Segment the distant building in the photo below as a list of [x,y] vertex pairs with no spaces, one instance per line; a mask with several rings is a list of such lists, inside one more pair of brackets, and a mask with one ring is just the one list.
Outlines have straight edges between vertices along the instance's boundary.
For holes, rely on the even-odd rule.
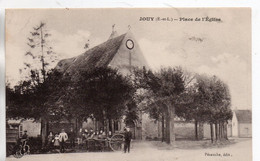
[[[22,134],[23,136],[25,130],[26,130],[29,137],[36,137],[40,136],[41,128],[41,123],[32,119],[19,119],[17,120],[13,119],[9,119],[7,122],[7,138],[9,137],[8,132],[9,131],[17,131],[16,137],[22,137]],[[11,135],[10,136],[11,138]]]
[[[160,119],[160,121],[156,121],[152,119],[150,119],[148,114],[143,114],[142,117],[142,133],[143,139],[152,139],[156,140],[156,138],[161,139],[162,137],[162,123]],[[174,119],[174,126],[175,138],[178,139],[195,139],[195,126],[194,121],[185,121],[185,119],[182,119],[176,116]],[[198,124],[198,136],[199,138],[203,138],[203,124]],[[166,124],[164,124],[164,132],[166,132]]]
[[250,110],[235,110],[233,111],[232,126],[232,136],[237,137],[252,137],[252,111]]

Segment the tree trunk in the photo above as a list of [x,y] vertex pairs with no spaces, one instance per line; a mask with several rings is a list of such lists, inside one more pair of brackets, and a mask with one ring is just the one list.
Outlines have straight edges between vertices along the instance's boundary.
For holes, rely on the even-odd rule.
[[109,121],[110,120],[106,119],[106,132],[104,129],[104,131],[107,136],[109,129]]
[[219,136],[219,140],[221,140],[222,136],[222,129],[221,120],[219,123],[218,129],[219,131],[218,132]]
[[49,130],[50,126],[49,128],[50,124],[49,126],[49,120],[47,120],[46,123],[46,140],[49,134]]
[[216,140],[217,142],[219,138],[217,137],[219,137],[218,134],[218,125],[219,124],[215,123],[215,134]]
[[203,122],[199,122],[198,125],[198,130],[199,128],[198,133],[198,138],[199,140],[203,139],[204,135],[204,123]]
[[40,32],[41,30],[41,35],[40,33],[41,37],[41,54],[43,55],[41,55],[42,69],[43,81],[44,83],[46,79],[45,64],[44,53],[43,48],[44,44],[43,46],[44,38],[43,37],[42,26]]
[[170,144],[170,117],[168,112],[167,111],[166,117],[166,121],[165,136],[165,140],[167,144]]
[[94,127],[93,130],[96,131],[97,129],[97,121],[95,117],[93,123],[94,123]]
[[168,126],[169,130],[168,128],[169,133],[169,137],[168,141],[169,139],[169,144],[174,145],[175,141],[175,137],[174,122],[175,111],[174,107],[168,107],[168,111],[169,115],[168,119],[169,121],[169,128]]
[[225,122],[221,121],[221,138],[224,139],[225,138],[224,129],[224,123]]
[[160,132],[161,132],[160,127],[160,121],[158,119],[157,124],[158,136],[159,139],[161,135]]
[[223,137],[226,141],[226,131],[227,133],[226,128],[226,124],[224,120],[223,122]]
[[46,143],[47,131],[47,123],[45,119],[41,119],[41,133],[42,143],[42,147],[44,147]]
[[111,132],[113,135],[115,130],[114,129],[114,125],[115,123],[113,119],[111,119]]
[[211,138],[211,143],[213,143],[214,139],[213,126],[212,122],[211,124],[210,122],[210,126]]
[[78,119],[76,117],[75,122],[75,129],[76,135],[78,138],[78,131],[79,133],[78,124]]
[[224,134],[224,139],[227,140],[228,140],[227,133],[227,123],[228,122],[224,121],[223,129],[224,133],[223,136]]
[[198,123],[195,119],[195,140],[198,140]]
[[[107,111],[103,110],[103,125],[104,129],[103,129],[107,134],[107,123],[106,112]],[[98,130],[99,130],[99,129],[98,128]]]
[[164,118],[164,113],[162,116],[162,142],[166,141],[165,140],[165,130],[164,123],[165,119]]

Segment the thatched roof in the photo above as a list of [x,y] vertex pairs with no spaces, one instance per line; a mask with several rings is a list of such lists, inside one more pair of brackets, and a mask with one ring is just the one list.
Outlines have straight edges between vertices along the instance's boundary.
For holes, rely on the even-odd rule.
[[82,71],[82,70],[86,71],[99,67],[106,67],[111,61],[117,52],[126,34],[124,34],[117,37],[110,39],[103,43],[93,48],[78,56],[72,58],[66,59],[61,60],[57,65],[56,68],[57,70],[63,73],[69,73],[73,75],[74,76],[80,73],[77,72]]
[[252,112],[249,110],[236,110],[234,111],[236,116],[239,123],[252,123]]

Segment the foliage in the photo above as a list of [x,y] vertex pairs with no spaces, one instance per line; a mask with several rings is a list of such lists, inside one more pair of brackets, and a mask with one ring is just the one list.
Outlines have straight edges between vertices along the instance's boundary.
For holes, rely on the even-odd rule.
[[[232,118],[232,113],[230,108],[231,102],[230,94],[227,85],[215,76],[211,77],[208,77],[196,74],[194,75],[190,73],[186,72],[179,67],[174,68],[163,68],[158,72],[153,72],[145,69],[141,70],[135,70],[135,78],[134,83],[136,88],[143,92],[141,92],[139,98],[143,101],[139,101],[145,106],[144,111],[148,113],[150,117],[156,120],[160,120],[160,118],[165,117],[166,121],[166,126],[169,121],[174,119],[173,117],[177,116],[183,118],[187,121],[195,121],[213,123],[222,123]],[[171,131],[168,123],[168,131]],[[174,115],[172,115],[172,111],[174,111]]]
[[222,120],[226,120],[231,119],[232,115],[231,108],[230,110],[231,103],[231,99],[229,91],[227,85],[218,78],[214,76],[210,78],[201,76],[199,78],[198,76],[197,90],[198,88],[197,98],[196,102],[200,109],[198,114],[203,118],[205,119],[201,121],[214,122]]
[[152,118],[158,120],[162,113],[166,112],[168,109],[166,108],[173,105],[171,104],[177,104],[180,96],[182,92],[183,93],[185,89],[185,85],[183,77],[183,72],[181,68],[163,68],[158,72],[154,72],[154,73],[150,70],[146,71],[148,70],[143,69],[142,71],[138,70],[135,70],[135,83],[137,88],[141,88],[147,90],[149,90],[144,93],[147,95],[142,95],[145,99],[147,108],[145,108],[146,112],[148,112]]
[[75,84],[75,88],[73,90],[73,94],[78,103],[82,108],[77,112],[86,114],[85,117],[93,116],[98,120],[103,120],[104,115],[109,119],[119,119],[123,114],[126,108],[126,105],[132,100],[134,92],[134,88],[132,87],[131,83],[128,78],[124,77],[120,74],[119,74],[117,70],[109,68],[96,68],[90,71],[81,72],[81,76]]
[[23,81],[12,89],[8,85],[6,88],[7,97],[6,98],[8,108],[7,109],[7,117],[12,118],[33,118],[38,119],[42,117],[48,119],[52,115],[56,115],[56,119],[58,119],[57,114],[58,112],[60,115],[60,111],[57,111],[55,104],[58,97],[60,97],[62,91],[60,90],[66,88],[69,82],[67,80],[61,79],[61,74],[53,69],[48,75],[45,81],[36,85],[32,85],[30,81]]
[[138,111],[139,111],[135,101],[133,100],[129,101],[126,105],[126,107],[125,116],[126,116],[125,121],[126,125],[128,125],[132,123],[134,121],[139,119],[138,115]]
[[25,78],[30,79],[32,84],[36,85],[45,80],[50,69],[49,66],[50,66],[55,63],[57,59],[56,54],[53,50],[53,49],[50,45],[49,37],[51,36],[51,35],[46,28],[46,24],[42,22],[38,25],[38,26],[34,27],[30,33],[30,36],[26,39],[28,40],[27,44],[30,50],[25,53],[25,54],[27,61],[28,62],[24,62],[24,68],[19,70],[21,74],[24,71],[29,71],[29,75]]

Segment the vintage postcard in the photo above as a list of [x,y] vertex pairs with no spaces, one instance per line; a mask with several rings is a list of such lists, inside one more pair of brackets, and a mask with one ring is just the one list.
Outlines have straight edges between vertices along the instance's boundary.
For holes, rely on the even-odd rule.
[[128,8],[92,9],[68,9],[6,9],[6,50],[6,160],[37,161],[49,160],[54,161],[74,160],[109,161],[119,160],[148,161],[252,161],[252,119],[251,24],[251,8],[146,8],[132,9]]

